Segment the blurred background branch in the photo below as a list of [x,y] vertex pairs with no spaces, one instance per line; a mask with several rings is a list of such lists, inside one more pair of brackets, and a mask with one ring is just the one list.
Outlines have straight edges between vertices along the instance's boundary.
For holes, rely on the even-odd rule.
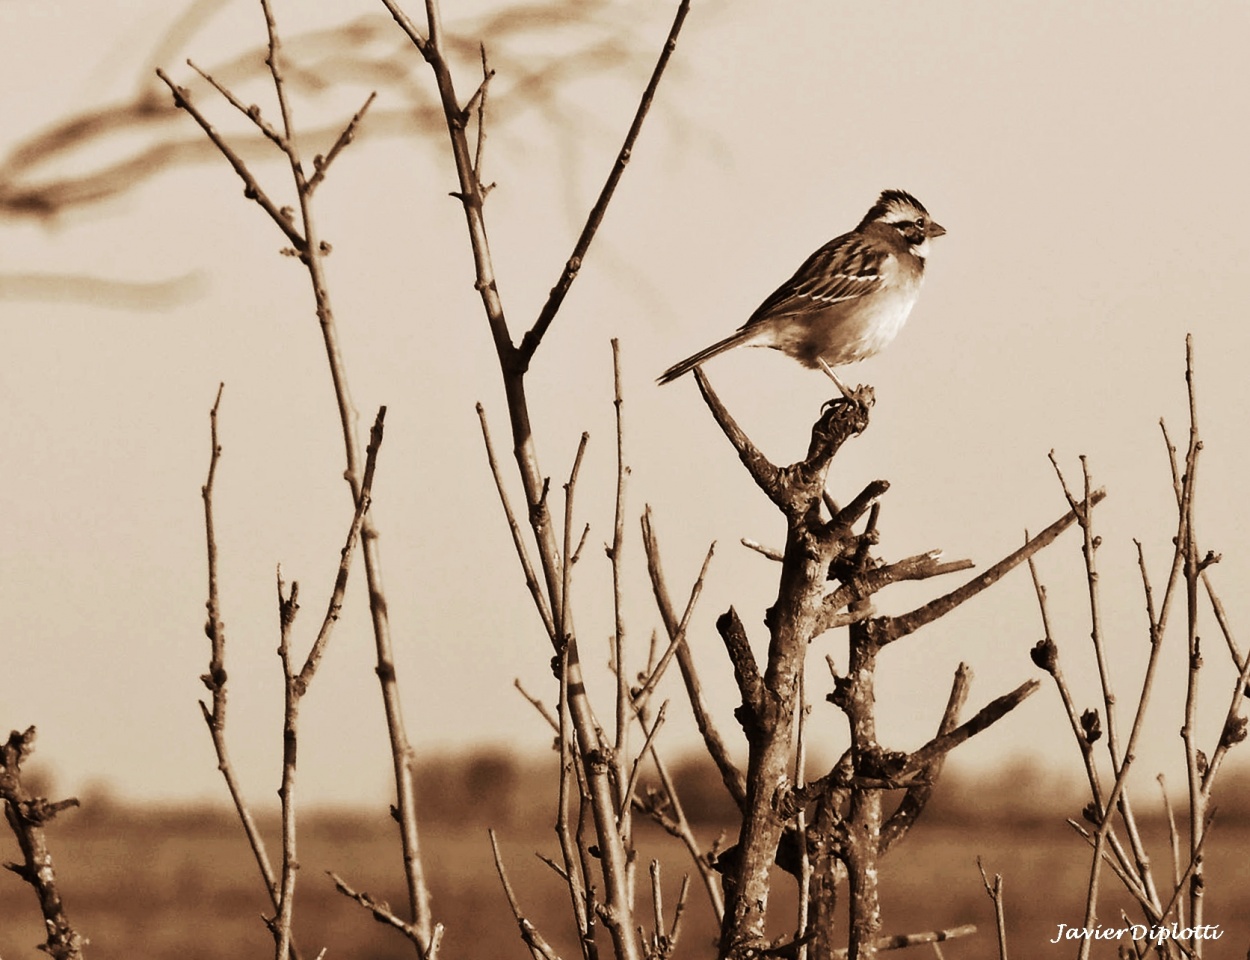
[[[128,98],[93,104],[29,132],[16,132],[16,141],[0,159],[0,221],[58,225],[131,192],[173,168],[210,162],[219,154],[213,144],[184,124],[155,71],[183,60],[196,39],[228,4],[226,0],[197,0],[186,7],[144,55],[133,58],[138,67]],[[568,141],[564,163],[576,164],[574,144],[594,123],[561,89],[571,79],[644,67],[650,59],[627,9],[609,0],[539,0],[509,5],[456,23],[446,40],[449,58],[476,60],[480,55],[479,39],[489,46],[492,63],[501,76],[491,89],[495,134],[534,109],[547,121],[553,136]],[[346,91],[355,99],[361,90],[380,90],[383,101],[358,132],[359,139],[391,138],[439,131],[445,121],[436,93],[424,80],[422,67],[388,16],[369,14],[329,27],[298,32],[283,42],[289,65],[288,87],[293,95],[325,101]],[[202,289],[195,275],[133,282],[66,272],[0,274],[0,300],[75,300],[129,309],[160,309],[196,295]],[[220,85],[242,92],[268,80],[264,46],[255,46],[205,68]],[[229,127],[232,146],[246,163],[267,158],[263,133]],[[299,136],[309,147],[328,151],[339,132],[338,120],[310,124]],[[206,91],[209,83],[199,77],[185,81],[192,96]]]

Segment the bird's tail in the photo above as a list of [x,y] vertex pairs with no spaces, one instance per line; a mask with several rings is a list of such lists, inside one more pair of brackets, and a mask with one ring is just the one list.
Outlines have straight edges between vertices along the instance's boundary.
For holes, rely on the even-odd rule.
[[715,356],[735,347],[757,340],[760,331],[749,326],[743,328],[670,367],[656,379],[659,384],[666,384],[681,376]]

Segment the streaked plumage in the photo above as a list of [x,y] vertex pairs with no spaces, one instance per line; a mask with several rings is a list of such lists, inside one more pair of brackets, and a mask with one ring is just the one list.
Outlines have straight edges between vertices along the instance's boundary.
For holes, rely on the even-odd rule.
[[945,234],[916,198],[903,191],[885,190],[854,231],[837,237],[813,253],[787,282],[766,299],[737,332],[669,368],[658,379],[665,384],[722,352],[740,345],[763,346],[781,350],[807,367],[834,367],[858,361],[883,349],[899,333],[918,297],[930,238]]

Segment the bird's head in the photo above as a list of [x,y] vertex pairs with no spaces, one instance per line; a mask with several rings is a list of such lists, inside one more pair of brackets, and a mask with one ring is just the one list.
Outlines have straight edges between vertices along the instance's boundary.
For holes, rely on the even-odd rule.
[[909,247],[914,255],[922,259],[928,254],[929,239],[944,235],[947,230],[930,217],[922,203],[909,193],[899,190],[885,190],[860,224],[860,230],[872,224],[881,224],[896,230]]

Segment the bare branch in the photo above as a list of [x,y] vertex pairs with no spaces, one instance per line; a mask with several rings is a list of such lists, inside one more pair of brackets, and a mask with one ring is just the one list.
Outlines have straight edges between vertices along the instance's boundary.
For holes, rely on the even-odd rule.
[[1210,579],[1208,571],[1204,569],[1201,574],[1201,579],[1205,588],[1218,624],[1228,646],[1233,663],[1238,671],[1243,670],[1245,662],[1239,647],[1233,635],[1222,601],[1216,593]]
[[866,571],[849,582],[843,584],[827,596],[822,603],[822,611],[813,635],[813,639],[828,630],[865,619],[873,614],[869,608],[857,609],[849,614],[845,609],[848,605],[859,603],[894,582],[927,579],[968,569],[974,566],[971,560],[940,562],[941,550],[935,550]]
[[737,452],[741,461],[757,484],[779,507],[781,473],[753,443],[722,403],[701,368],[696,367],[693,372],[704,400],[716,421]]
[[745,725],[752,723],[762,710],[765,694],[765,687],[743,626],[733,606],[717,619],[716,626],[724,642],[732,664],[746,714],[739,719]]
[[511,909],[520,929],[522,939],[536,960],[559,960],[558,955],[522,912],[505,870],[494,829],[488,831],[496,869]]
[[566,645],[559,655],[559,723],[557,732],[559,749],[560,769],[555,829],[564,863],[564,874],[585,960],[595,960],[596,954],[592,932],[595,915],[590,909],[585,885],[589,874],[585,867],[584,858],[579,858],[569,821],[570,788],[575,766],[581,795],[585,795],[584,775],[574,759],[570,726],[569,691],[569,658],[570,648]]
[[21,765],[32,753],[37,729],[32,726],[23,731],[12,731],[7,741],[0,745],[0,798],[3,802],[6,817],[22,853],[23,863],[6,865],[35,890],[39,903],[48,940],[39,947],[56,960],[81,960],[88,941],[72,927],[64,908],[44,827],[62,810],[78,806],[78,800],[73,798],[53,803],[44,798],[31,795],[22,782]]
[[308,246],[305,238],[295,227],[287,213],[269,198],[241,157],[191,101],[189,91],[173,82],[163,70],[158,69],[157,74],[172,92],[175,104],[192,117],[244,182],[244,196],[257,203],[286,236],[298,253],[304,254]]
[[383,405],[379,410],[371,431],[371,439],[367,449],[365,467],[358,502],[350,525],[345,544],[340,553],[341,557],[328,607],[317,637],[297,678],[298,691],[301,695],[306,691],[319,664],[333,628],[340,616],[346,591],[351,562],[359,535],[371,503],[371,493],[378,455],[383,437],[384,420],[387,408]]
[[783,551],[763,545],[749,538],[742,537],[739,542],[744,546],[771,560],[779,562],[783,559]]
[[574,495],[578,476],[589,437],[588,432],[582,432],[568,481],[564,486],[565,499],[564,534],[564,546],[563,550],[561,603],[557,625],[560,644],[564,645],[570,642],[572,635],[570,620],[569,599],[572,570],[575,560],[575,555],[571,541]]
[[417,948],[419,954],[429,960],[436,960],[444,929],[442,923],[435,926],[433,938],[427,951],[420,933],[414,927],[395,914],[387,902],[376,899],[366,892],[358,892],[353,889],[335,873],[327,871],[327,875],[331,878],[338,892],[357,902],[371,912],[375,920],[397,930],[412,942]]
[[937,736],[909,756],[903,770],[904,775],[920,770],[938,757],[947,753],[953,748],[999,720],[1040,688],[1040,680],[1029,680],[1012,691],[991,701],[971,718],[948,733]]
[[[944,615],[995,583],[1008,572],[1051,543],[1077,519],[1077,511],[1070,509],[1068,513],[1053,523],[1029,541],[1025,546],[1014,552],[981,574],[950,593],[936,599],[908,613],[899,616],[882,618],[872,622],[872,634],[878,643],[884,645],[909,634]],[[1085,507],[1091,507],[1105,498],[1105,490],[1092,491]]]
[[699,573],[691,589],[691,593],[681,619],[669,644],[640,688],[632,697],[634,709],[640,709],[653,692],[675,654],[685,643],[688,626],[702,589],[714,550],[713,543],[706,554]]
[[559,733],[559,724],[557,720],[550,712],[544,703],[538,698],[530,694],[524,687],[519,679],[514,679],[514,686],[518,691],[539,713],[548,724],[557,733]]
[[526,368],[560,308],[581,266],[625,170],[665,69],[676,47],[677,39],[689,10],[690,0],[681,0],[664,46],[641,98],[633,120],[611,171],[597,199],[560,277],[541,310],[535,324],[525,335],[518,350],[521,366]]
[[995,916],[998,939],[998,947],[1000,960],[1007,960],[1006,928],[1004,899],[1003,894],[1003,877],[999,874],[995,874],[993,884],[991,884],[985,870],[979,855],[976,862],[981,875],[986,892],[993,902],[995,907]]
[[253,123],[267,139],[284,151],[287,147],[284,136],[265,120],[258,105],[246,105],[234,95],[232,91],[195,63],[188,58],[187,64],[226,99],[233,106]]
[[624,546],[625,502],[626,481],[630,471],[625,459],[624,444],[623,392],[622,388],[619,339],[613,338],[611,342],[613,365],[613,382],[616,444],[616,473],[612,543],[605,549],[611,564],[614,621],[613,638],[613,666],[616,682],[616,725],[614,744],[618,762],[622,762],[627,748],[627,740],[631,715],[631,698],[625,664],[625,638],[626,632],[622,583],[622,557]]
[[[745,801],[745,779],[732,760],[712,718],[706,702],[688,643],[684,642],[677,647],[676,655],[693,715],[708,752],[720,773],[726,787],[740,809]],[[670,638],[678,636],[680,628],[669,594],[661,565],[659,545],[654,529],[650,507],[648,505],[641,519],[644,543],[652,587],[666,631]],[[714,544],[708,547],[710,556]]]
[[375,91],[370,93],[364,103],[351,118],[330,149],[324,156],[318,155],[314,157],[314,174],[307,181],[307,190],[310,196],[324,179],[331,165],[344,148],[354,141],[358,128],[377,95]]
[[493,446],[483,405],[479,402],[476,406],[488,460],[522,570],[536,609],[553,644],[557,642],[557,627],[531,560],[519,525],[507,494],[499,464]]
[[[1178,831],[1173,807],[1167,791],[1166,780],[1163,774],[1159,773],[1156,778],[1159,784],[1163,803],[1168,823],[1169,843],[1173,870],[1172,885],[1173,890],[1181,890],[1181,883],[1180,835]],[[1185,905],[1183,899],[1177,902],[1178,919],[1183,926],[1185,919]]]
[[[943,942],[974,935],[977,931],[977,926],[969,924],[953,928],[880,938],[873,944],[876,951],[899,949],[922,944]],[[833,951],[833,956],[837,958],[846,958],[849,954],[845,948]]]
[[[723,919],[724,905],[719,879],[712,869],[709,857],[704,855],[694,834],[667,766],[652,742],[650,750],[670,811],[660,810],[649,795],[645,800],[634,796],[634,804],[658,823],[673,836],[682,841],[701,876],[718,924]],[[679,903],[679,913],[683,904]]]
[[[943,767],[946,753],[939,753],[926,765],[919,770],[915,784],[909,787],[905,796],[881,830],[880,851],[883,854],[902,838],[918,818],[928,801]],[[959,716],[966,702],[972,679],[972,669],[965,663],[960,663],[955,673],[947,704],[937,730],[939,737],[948,734],[955,730],[959,722]]]
[[210,641],[210,660],[208,672],[200,677],[213,696],[211,708],[201,699],[200,707],[212,740],[219,770],[222,775],[275,911],[279,908],[280,894],[277,875],[273,868],[262,836],[245,798],[230,756],[225,734],[227,713],[227,672],[225,666],[226,633],[221,611],[218,581],[218,551],[215,536],[213,498],[217,469],[222,451],[218,431],[218,416],[225,384],[220,384],[210,414],[210,462],[207,479],[202,489],[205,519],[207,564],[208,568],[207,601],[208,616],[205,629]]
[[720,400],[701,368],[695,368],[694,374],[704,400],[720,428],[737,452],[740,460],[759,488],[788,516],[804,515],[815,505],[823,502],[825,473],[833,456],[848,439],[867,428],[870,407],[855,401],[840,399],[828,403],[822,415],[813,426],[808,452],[804,460],[784,468],[774,466],[746,435]]
[[654,741],[663,726],[666,719],[668,701],[664,701],[661,705],[651,729],[647,731],[645,740],[639,755],[635,760],[630,771],[629,779],[622,794],[621,808],[618,813],[619,819],[624,820],[626,812],[624,807],[631,805],[641,768],[642,758],[650,751],[654,751]]

